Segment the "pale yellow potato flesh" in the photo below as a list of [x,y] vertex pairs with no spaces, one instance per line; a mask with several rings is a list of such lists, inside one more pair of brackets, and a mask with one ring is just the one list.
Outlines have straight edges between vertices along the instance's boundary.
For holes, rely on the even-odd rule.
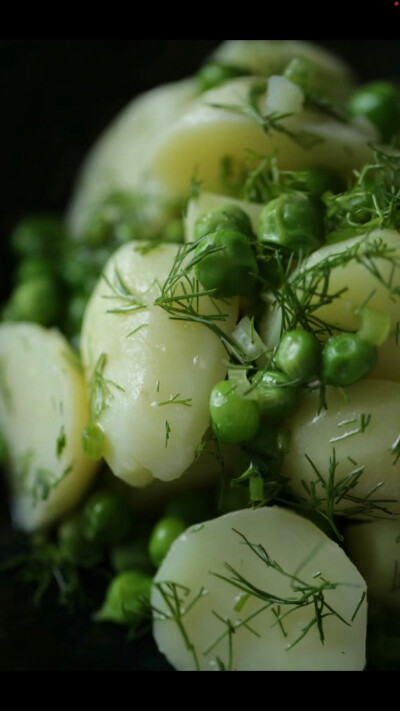
[[42,327],[31,324],[9,324],[0,326],[0,364],[1,372],[0,395],[0,431],[6,442],[7,452],[6,466],[11,497],[11,507],[13,522],[17,528],[30,533],[55,523],[81,502],[99,466],[85,457],[82,450],[82,432],[88,423],[89,416],[87,391],[79,361],[64,338],[57,331],[46,331]]
[[[158,142],[162,132],[179,117],[189,102],[196,95],[196,86],[194,81],[188,80],[157,88],[135,99],[115,120],[93,147],[83,166],[67,216],[68,225],[73,235],[79,237],[85,228],[87,221],[95,208],[112,193],[122,191],[159,193],[160,189],[151,179],[149,168],[155,146]],[[161,219],[156,212],[155,219]]]
[[[319,482],[316,486],[316,494],[321,500],[321,509],[326,508],[327,492],[330,470],[330,461],[335,453],[337,465],[334,481],[336,485],[357,470],[362,469],[357,485],[349,491],[344,498],[335,497],[334,513],[354,518],[370,514],[376,517],[390,518],[390,513],[400,513],[400,461],[397,454],[400,436],[400,384],[373,380],[364,380],[346,389],[345,393],[331,387],[327,388],[327,409],[318,413],[320,401],[318,392],[305,393],[300,400],[297,411],[284,425],[291,433],[290,453],[284,458],[282,474],[289,479],[291,490],[299,497],[310,503],[310,495],[306,492],[303,482],[310,488],[313,482],[318,482],[318,477],[311,464],[317,469],[326,484],[326,488]],[[375,493],[370,493],[379,486]]]
[[[175,543],[156,576],[152,597],[154,612],[154,635],[159,648],[173,666],[180,671],[219,671],[218,660],[235,671],[362,671],[365,666],[366,627],[367,623],[366,585],[359,573],[340,548],[311,523],[291,512],[278,508],[267,508],[256,511],[241,511],[190,529]],[[294,591],[292,580],[260,560],[243,541],[239,534],[246,537],[251,544],[262,545],[270,557],[286,573],[312,586],[322,585],[322,578],[332,584],[338,583],[337,589],[324,591],[324,601],[350,625],[331,615],[323,620],[324,645],[315,624],[301,637],[315,617],[315,606],[299,607],[292,604],[270,604],[249,595],[216,576],[233,577],[228,565],[259,590],[287,601],[298,600],[302,594]],[[175,621],[168,619],[171,615],[160,591],[171,594],[169,583],[174,583],[181,601],[182,623],[187,639],[187,646]],[[225,636],[228,620],[235,631],[232,637],[232,665],[229,664],[229,635]],[[189,611],[184,613],[203,589],[204,594]],[[288,614],[282,621],[284,634],[276,618]],[[191,644],[196,654],[198,663],[189,648]],[[248,620],[248,629],[242,624]]]
[[189,203],[185,219],[185,241],[188,243],[196,241],[194,231],[197,220],[207,213],[217,209],[232,205],[241,209],[249,216],[254,231],[256,234],[261,214],[265,206],[256,203],[252,203],[216,194],[201,192],[198,198],[192,199]]
[[370,600],[381,604],[388,609],[398,612],[400,611],[400,523],[397,519],[393,521],[377,521],[368,524],[350,525],[345,530],[345,544],[350,558],[354,563],[367,582]]
[[[276,153],[279,167],[284,170],[299,170],[316,166],[328,168],[347,178],[356,169],[372,161],[373,155],[368,143],[376,136],[351,124],[345,124],[317,113],[305,111],[283,120],[280,124],[294,133],[305,133],[315,141],[313,146],[299,145],[293,138],[275,130],[268,135],[256,120],[235,111],[225,109],[220,106],[242,107],[248,104],[250,90],[256,80],[252,78],[241,78],[207,93],[191,104],[189,109],[163,134],[154,153],[152,175],[172,194],[187,195],[193,177],[201,182],[203,191],[223,192],[220,182],[222,160],[228,156],[231,160],[233,176],[239,176],[246,170],[249,152],[258,155],[269,156]],[[260,97],[260,107],[264,103]]]
[[[379,359],[378,364],[369,377],[379,379],[400,382],[400,345],[397,333],[397,328],[400,321],[400,299],[398,291],[400,286],[400,235],[396,230],[381,230],[334,245],[326,246],[314,253],[304,265],[303,271],[312,275],[318,267],[325,263],[329,266],[329,261],[346,254],[353,254],[353,258],[345,264],[341,263],[330,269],[328,296],[335,297],[331,303],[314,311],[312,315],[335,328],[351,331],[358,331],[358,320],[355,312],[368,301],[368,308],[389,315],[391,319],[391,335],[385,344],[379,348]],[[280,339],[281,317],[280,310],[272,307],[263,320],[260,333],[270,349],[274,348]],[[387,258],[373,258],[374,270],[370,269],[371,265],[367,259],[363,258],[364,251],[373,249],[375,243],[387,246]],[[397,264],[392,262],[397,259]]]
[[282,73],[293,59],[300,57],[306,60],[312,69],[311,84],[313,88],[320,91],[325,95],[341,100],[348,98],[354,89],[355,81],[352,69],[343,61],[328,51],[305,41],[293,40],[228,40],[214,53],[214,59],[248,70],[255,75],[269,76]]
[[[105,459],[115,475],[135,487],[148,486],[154,479],[172,481],[182,476],[196,459],[196,452],[210,425],[209,401],[212,388],[226,377],[228,356],[221,339],[211,330],[202,324],[186,321],[175,321],[155,303],[176,259],[179,247],[175,245],[161,245],[144,255],[141,250],[144,244],[130,243],[119,250],[110,260],[89,304],[85,317],[82,336],[83,356],[89,387],[97,366],[103,360],[102,379],[107,391],[99,419],[106,436]],[[238,301],[214,303],[207,297],[199,297],[198,314],[215,315],[220,310],[225,319],[217,322],[223,333],[230,335],[235,328],[238,312]],[[119,277],[131,296],[123,298],[117,284]]]

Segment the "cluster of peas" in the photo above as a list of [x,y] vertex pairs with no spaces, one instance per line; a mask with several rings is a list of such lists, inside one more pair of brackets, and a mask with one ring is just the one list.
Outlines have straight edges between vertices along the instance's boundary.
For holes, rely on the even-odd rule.
[[[284,334],[276,350],[270,356],[269,370],[258,371],[254,366],[255,374],[251,377],[247,394],[233,382],[222,381],[212,391],[210,406],[213,428],[220,441],[227,444],[239,444],[251,441],[259,432],[262,419],[274,423],[283,422],[296,407],[301,388],[313,379],[328,385],[347,387],[367,376],[377,365],[378,355],[373,330],[370,338],[365,327],[357,333],[344,333],[333,337],[323,346],[311,331],[301,330],[290,331]],[[254,296],[258,289],[267,287],[265,276],[260,274],[266,249],[272,249],[284,258],[293,253],[308,254],[322,245],[323,228],[319,209],[312,198],[302,193],[288,192],[269,202],[262,213],[256,237],[248,216],[234,204],[224,206],[202,216],[195,225],[195,238],[198,243],[195,260],[196,277],[205,289],[221,299],[237,296]],[[321,170],[310,170],[310,184],[320,175],[325,174],[320,186],[326,186],[330,174]]]
[[89,497],[82,510],[63,522],[59,528],[57,551],[59,558],[69,565],[82,570],[96,569],[107,558],[116,574],[109,584],[103,607],[95,616],[95,621],[127,626],[134,632],[148,617],[154,572],[159,568],[175,540],[192,524],[210,516],[210,503],[208,494],[200,494],[195,502],[185,496],[179,497],[169,504],[164,516],[154,526],[139,530],[137,522],[125,498],[117,493],[101,489]]

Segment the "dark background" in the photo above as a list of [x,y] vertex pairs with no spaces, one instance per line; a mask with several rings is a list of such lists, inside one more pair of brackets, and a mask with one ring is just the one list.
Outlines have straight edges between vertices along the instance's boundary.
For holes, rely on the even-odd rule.
[[[9,266],[7,240],[10,229],[17,219],[31,212],[65,209],[78,168],[87,150],[112,118],[138,93],[162,83],[179,79],[193,73],[209,52],[219,44],[220,40],[0,40],[0,75],[1,99],[0,117],[1,139],[0,231],[1,235],[0,295],[4,296],[7,289]],[[9,581],[0,583],[0,670],[133,670],[138,671],[167,669],[149,641],[128,645],[120,630],[96,628],[83,619],[71,624],[67,616],[52,610],[32,612],[28,592]],[[338,52],[353,65],[361,80],[380,78],[392,79],[399,75],[400,40],[318,40],[314,42]],[[0,560],[19,548],[20,538],[12,532],[8,519],[4,492],[0,491]]]

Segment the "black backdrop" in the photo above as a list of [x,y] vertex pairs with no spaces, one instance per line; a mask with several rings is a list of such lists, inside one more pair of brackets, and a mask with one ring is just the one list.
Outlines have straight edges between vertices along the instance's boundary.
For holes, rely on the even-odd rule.
[[[1,40],[0,45],[0,74],[1,98],[0,121],[2,144],[1,154],[0,229],[1,233],[0,294],[5,295],[9,266],[6,238],[13,223],[27,212],[64,209],[79,165],[91,144],[116,113],[136,94],[162,82],[179,79],[192,73],[203,59],[220,41],[216,40]],[[167,669],[149,642],[127,646],[123,633],[113,629],[106,632],[78,619],[72,626],[64,614],[49,610],[39,613],[31,611],[27,591],[3,581],[0,586],[0,670],[152,670]],[[395,78],[400,52],[400,40],[315,40],[320,44],[338,52],[353,65],[361,79]],[[4,497],[0,491],[0,559],[19,547],[19,538],[10,528]]]

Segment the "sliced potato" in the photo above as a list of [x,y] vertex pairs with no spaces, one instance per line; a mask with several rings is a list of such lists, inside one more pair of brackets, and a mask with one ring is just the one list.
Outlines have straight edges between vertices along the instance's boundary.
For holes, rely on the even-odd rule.
[[137,192],[158,192],[158,187],[152,183],[148,174],[154,145],[159,139],[160,133],[178,118],[188,103],[195,95],[195,83],[189,80],[157,88],[134,100],[113,123],[92,149],[83,167],[68,214],[68,223],[73,235],[78,236],[84,231],[86,223],[94,208],[111,193],[123,190]]
[[[237,110],[249,103],[249,93],[254,83],[254,78],[243,78],[231,82],[206,94],[191,104],[187,111],[164,133],[155,149],[152,170],[155,177],[173,194],[187,194],[193,177],[201,181],[204,191],[221,192],[220,180],[222,160],[227,157],[231,158],[232,175],[240,176],[246,168],[249,151],[259,155],[277,154],[279,167],[283,169],[297,170],[315,166],[326,167],[346,177],[354,170],[372,161],[373,153],[367,144],[376,136],[361,130],[352,124],[345,124],[313,112],[305,111],[281,121],[278,125],[300,136],[300,143],[284,133],[274,130],[268,135],[256,120]],[[230,106],[235,110],[226,110],[220,106]],[[307,137],[307,147],[304,143],[304,133]],[[266,101],[260,97],[260,106]]]
[[370,600],[381,604],[391,610],[400,611],[400,523],[397,519],[393,521],[376,521],[370,524],[352,525],[348,526],[345,533],[345,541],[349,556],[363,576],[367,582]]
[[[367,236],[357,237],[339,244],[326,246],[314,253],[305,264],[303,272],[309,275],[309,281],[304,283],[314,284],[315,289],[317,274],[329,273],[329,284],[326,295],[333,298],[330,303],[314,311],[312,315],[335,328],[351,331],[358,330],[358,322],[355,312],[368,301],[368,308],[391,316],[391,335],[387,342],[379,349],[379,360],[377,368],[370,374],[371,378],[400,382],[400,346],[397,332],[400,321],[400,299],[399,295],[400,281],[400,233],[394,230],[378,230]],[[269,348],[275,347],[280,339],[281,317],[280,310],[272,308],[266,315],[261,328],[262,336]],[[323,279],[317,291],[321,295]],[[371,257],[377,245],[376,257]],[[317,303],[317,296],[311,303]],[[347,259],[346,255],[352,255],[351,259]]]
[[12,514],[15,525],[23,531],[31,532],[54,523],[76,506],[84,495],[91,482],[98,466],[84,457],[81,442],[82,431],[88,422],[88,398],[82,370],[78,360],[63,337],[57,331],[47,331],[36,325],[10,324],[0,326],[0,431],[6,442],[7,452],[6,466],[12,499]]
[[251,203],[215,194],[201,192],[198,198],[192,199],[189,204],[185,220],[185,241],[189,243],[195,241],[194,231],[197,220],[205,214],[219,208],[229,205],[235,205],[244,211],[249,217],[254,231],[257,232],[260,217],[263,210],[263,206],[255,203]]
[[[366,587],[360,575],[341,549],[310,522],[284,509],[270,508],[256,511],[241,511],[190,529],[175,543],[156,577],[152,597],[154,612],[154,635],[160,650],[178,671],[217,671],[221,669],[242,671],[363,671],[365,663],[367,608],[365,599]],[[321,606],[323,645],[316,622],[314,600],[318,588],[322,594],[318,602]],[[259,555],[269,554],[268,563],[257,556],[257,551],[246,544],[242,536],[251,544],[264,547]],[[299,604],[305,586],[313,588],[304,606]],[[171,617],[175,605],[181,630]],[[238,588],[220,577],[238,580]],[[266,599],[257,598],[257,590],[266,593]],[[331,615],[327,605],[344,619]],[[173,598],[174,589],[181,603],[177,605]],[[230,660],[230,640],[232,644],[232,655]],[[187,637],[185,645],[182,628]],[[254,594],[248,594],[251,585]]]
[[[303,395],[296,412],[286,425],[291,432],[291,452],[284,458],[283,475],[289,479],[292,490],[298,496],[310,502],[310,497],[305,487],[310,491],[312,484],[316,482],[316,495],[321,501],[321,509],[326,508],[327,499],[333,498],[335,513],[354,518],[371,515],[380,518],[385,517],[385,512],[400,513],[400,459],[398,455],[400,448],[400,385],[396,383],[370,380],[365,380],[347,389],[345,395],[333,388],[327,388],[328,410],[319,413],[319,393],[313,392]],[[334,474],[334,486],[342,484],[345,491],[336,489],[336,495],[329,497],[330,476]],[[321,483],[315,470],[319,472],[326,485]],[[346,478],[354,474],[354,481],[348,479],[346,484]],[[331,464],[335,455],[336,467]]]
[[293,59],[298,57],[306,59],[313,71],[312,78],[312,87],[325,95],[340,100],[346,99],[351,93],[354,87],[354,78],[351,68],[343,61],[328,51],[317,46],[304,41],[292,40],[228,40],[215,52],[214,59],[248,70],[255,75],[269,76],[282,73]]
[[[196,452],[210,424],[209,401],[211,392],[216,383],[225,378],[227,353],[220,338],[206,326],[186,320],[171,320],[168,313],[154,303],[169,275],[178,253],[178,246],[162,245],[144,254],[139,244],[131,243],[119,250],[110,261],[94,293],[85,317],[82,339],[84,361],[91,390],[93,418],[100,421],[106,436],[106,459],[114,474],[133,486],[146,486],[154,479],[169,481],[179,478],[191,465],[196,457]],[[195,313],[215,316],[219,310],[223,318],[215,323],[227,334],[232,333],[236,323],[238,310],[237,301],[216,303],[205,297],[193,300]],[[192,288],[185,282],[186,290]],[[177,295],[184,293],[178,289]]]

